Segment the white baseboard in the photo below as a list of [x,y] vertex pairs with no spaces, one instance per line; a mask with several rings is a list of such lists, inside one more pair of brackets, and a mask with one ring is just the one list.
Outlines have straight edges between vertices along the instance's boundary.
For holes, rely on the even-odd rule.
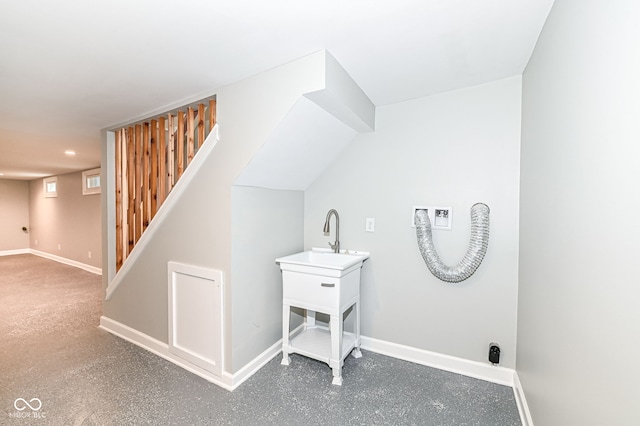
[[31,253],[30,249],[15,249],[13,250],[8,250],[0,251],[0,256],[6,256],[23,254],[27,254]]
[[492,365],[438,353],[363,336],[361,336],[361,346],[363,349],[400,359],[419,364],[499,384],[513,387],[513,379],[515,371],[512,369]]
[[[282,339],[280,339],[269,348],[242,368],[232,376],[233,378],[233,390],[253,375],[267,363],[276,356],[281,353],[282,347]],[[291,337],[294,337],[303,330],[304,324],[302,324],[291,332]]]
[[94,266],[89,265],[73,260],[65,258],[48,253],[32,249],[28,249],[27,253],[29,253],[61,263],[79,268],[84,270],[98,275],[102,275],[102,269]]
[[[215,376],[210,372],[192,364],[170,352],[168,344],[158,340],[110,318],[101,316],[99,328],[117,336],[155,354],[160,357],[227,390],[232,391],[254,374],[267,363],[281,352],[282,344],[282,339],[281,339],[251,361],[237,372],[233,374],[223,370],[221,377]],[[292,332],[292,336],[296,334],[302,329],[302,325]]]
[[272,359],[280,353],[282,348],[282,339],[281,339],[265,351],[234,374],[230,374],[233,384],[230,390],[234,390],[241,384],[253,375]]
[[185,369],[227,390],[232,390],[232,377],[223,371],[222,377],[215,376],[208,371],[194,365],[170,353],[168,344],[158,340],[119,322],[104,316],[101,316],[99,328],[104,330],[140,347]]
[[514,384],[513,386],[515,398],[518,409],[523,426],[534,426],[533,421],[531,416],[522,385],[519,379],[517,372],[514,372]]
[[363,336],[361,336],[361,347],[366,350],[415,363],[495,383],[512,387],[521,420],[523,426],[534,426],[520,381],[516,371],[512,369],[491,365],[438,353]]
[[[517,373],[512,369],[490,365],[416,348],[362,336],[361,341],[362,349],[399,359],[507,386],[513,388],[516,402],[523,426],[534,426]],[[157,355],[164,359],[225,389],[231,391],[235,389],[281,352],[282,338],[235,373],[223,371],[221,377],[215,376],[209,372],[184,360],[169,352],[168,344],[160,341],[108,317],[102,316],[98,327]],[[303,329],[303,324],[291,332],[293,337]]]

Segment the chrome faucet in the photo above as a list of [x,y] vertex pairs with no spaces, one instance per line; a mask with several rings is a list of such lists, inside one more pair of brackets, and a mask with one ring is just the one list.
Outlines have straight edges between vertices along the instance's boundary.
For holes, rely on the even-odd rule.
[[328,243],[333,251],[336,253],[340,253],[339,229],[339,217],[338,213],[335,209],[331,209],[327,214],[326,219],[323,230],[325,236],[328,236],[330,232],[330,219],[331,215],[335,215],[336,225],[336,239],[334,244]]

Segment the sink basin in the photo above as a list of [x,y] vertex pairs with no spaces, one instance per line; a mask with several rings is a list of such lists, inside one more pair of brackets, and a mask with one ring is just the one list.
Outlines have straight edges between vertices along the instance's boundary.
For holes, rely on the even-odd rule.
[[340,253],[335,253],[327,249],[322,249],[314,248],[314,249],[286,256],[276,259],[276,263],[280,264],[281,270],[286,270],[316,274],[321,273],[321,269],[326,272],[333,271],[332,275],[339,276],[343,275],[355,267],[360,267],[363,261],[369,257],[369,253],[357,251],[345,250]]

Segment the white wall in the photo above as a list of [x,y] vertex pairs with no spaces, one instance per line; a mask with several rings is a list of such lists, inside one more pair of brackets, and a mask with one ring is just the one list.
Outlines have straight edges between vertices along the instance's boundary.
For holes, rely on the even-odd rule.
[[83,172],[74,172],[57,176],[57,197],[45,198],[44,193],[43,179],[30,180],[30,248],[36,250],[99,268],[102,264],[102,252],[100,194],[83,195],[82,190]]
[[[481,362],[487,362],[489,342],[500,342],[502,350],[502,366],[514,368],[515,363],[518,242],[518,208],[521,77],[514,77],[484,85],[377,108],[375,132],[358,136],[331,167],[305,192],[305,249],[314,246],[325,247],[335,236],[324,237],[322,228],[327,211],[335,207],[340,215],[341,248],[369,251],[372,255],[363,272],[362,295],[362,333],[366,336]],[[468,246],[470,225],[469,209],[477,201],[486,202],[491,207],[491,234],[488,252],[483,263],[474,276],[461,284],[445,284],[431,275],[421,257],[416,243],[415,228],[410,227],[412,204],[453,206],[453,231],[435,231],[434,239],[442,258],[449,264],[455,264],[462,258]],[[376,219],[376,233],[364,233],[366,216]]]
[[234,295],[231,307],[234,317],[240,319],[233,322],[233,356],[238,365],[244,365],[260,354],[259,350],[269,347],[282,338],[282,278],[279,266],[275,262],[276,258],[298,252],[303,250],[304,193],[300,191],[287,191],[235,186],[232,189],[232,272]]
[[29,248],[29,235],[22,230],[22,226],[29,228],[29,182],[27,181],[0,179],[0,252],[12,250],[24,250]]
[[523,78],[520,256],[517,369],[536,426],[553,425],[640,425],[637,388],[640,381],[640,325],[638,304],[640,300],[639,224],[640,198],[640,48],[640,2],[620,0],[606,1],[556,0]]

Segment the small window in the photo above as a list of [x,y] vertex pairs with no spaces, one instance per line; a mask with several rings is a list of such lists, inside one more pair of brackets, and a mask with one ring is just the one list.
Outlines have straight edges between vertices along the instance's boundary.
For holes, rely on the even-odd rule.
[[101,194],[101,185],[100,176],[101,168],[86,171],[82,173],[83,179],[83,195]]
[[51,178],[46,178],[43,180],[44,186],[44,196],[48,198],[57,197],[57,177],[49,177]]

